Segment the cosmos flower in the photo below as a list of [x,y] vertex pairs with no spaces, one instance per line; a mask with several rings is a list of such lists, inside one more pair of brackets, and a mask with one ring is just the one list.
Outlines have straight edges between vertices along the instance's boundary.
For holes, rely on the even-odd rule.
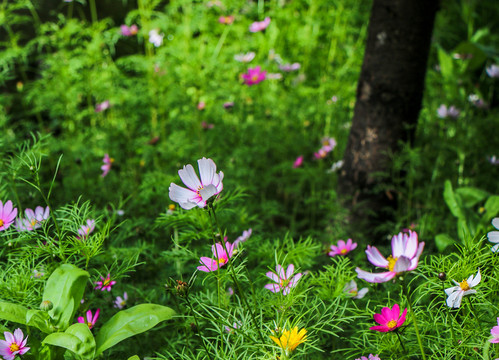
[[406,319],[407,307],[400,316],[400,308],[398,304],[395,304],[391,310],[389,307],[383,307],[381,313],[382,314],[374,314],[374,320],[381,325],[370,327],[370,330],[385,332],[393,331],[402,326]]
[[300,69],[301,66],[300,63],[295,63],[291,64],[285,64],[279,65],[279,69],[282,71],[289,72],[295,71]]
[[103,291],[107,290],[108,292],[111,291],[112,286],[116,284],[116,281],[112,280],[111,281],[110,274],[108,273],[106,278],[102,277],[101,276],[101,281],[98,281],[94,283],[97,285],[94,289]]
[[271,279],[275,283],[266,284],[264,287],[274,293],[280,292],[282,290],[282,295],[287,295],[290,293],[291,289],[295,287],[302,276],[302,273],[298,273],[293,276],[294,270],[294,264],[289,264],[285,272],[281,265],[276,265],[276,273],[270,271],[266,273],[266,276]]
[[207,104],[203,101],[199,101],[201,102],[198,102],[197,107],[198,111],[199,109],[200,111],[205,109],[206,105]]
[[101,170],[104,172],[101,175],[101,177],[105,177],[109,172],[111,168],[114,161],[114,158],[110,158],[108,154],[106,153],[103,159],[103,161],[104,165],[101,166]]
[[260,66],[256,66],[258,67],[248,69],[247,73],[241,75],[246,85],[251,86],[259,83],[266,79],[266,71],[262,71]]
[[356,360],[380,360],[380,358],[376,355],[370,354],[369,357],[362,356],[361,358],[355,359]]
[[228,263],[228,259],[232,257],[233,253],[234,247],[230,242],[225,242],[225,248],[227,249],[227,253],[224,248],[224,247],[221,243],[217,243],[216,246],[212,245],[213,258],[205,257],[201,257],[199,263],[200,261],[201,266],[198,266],[197,269],[204,272],[212,272],[217,270],[221,267]]
[[244,63],[248,63],[252,61],[255,57],[256,54],[253,52],[249,52],[245,54],[243,53],[234,55],[234,59],[237,61]]
[[227,326],[227,325],[224,327],[226,332],[229,333],[235,332],[233,331],[236,329],[238,329],[243,325],[239,322],[234,322],[232,326],[232,327]]
[[95,227],[95,220],[91,219],[87,219],[86,224],[87,225],[82,225],[78,231],[79,237],[83,239],[87,237],[88,237],[88,235],[94,231]]
[[17,215],[17,208],[13,208],[13,204],[9,199],[4,205],[1,200],[0,203],[0,231],[6,230],[14,221]]
[[471,275],[466,279],[462,280],[462,282],[456,282],[455,280],[451,280],[457,285],[450,288],[445,289],[445,292],[448,297],[446,301],[447,306],[454,308],[459,308],[461,304],[463,296],[476,293],[477,291],[471,288],[476,286],[481,280],[481,275],[479,269],[475,276]]
[[499,343],[499,318],[498,316],[497,321],[498,325],[493,327],[490,332],[493,337],[492,339],[489,339],[489,342],[494,343]]
[[[499,231],[490,231],[492,232],[488,232],[487,236],[489,241],[496,244],[491,249],[492,252],[498,252],[499,250]],[[492,221],[492,225],[498,230],[499,230],[499,216],[498,218],[494,218]]]
[[121,296],[117,296],[114,302],[114,307],[116,308],[123,309],[127,304],[128,297],[127,292],[124,292],[123,297],[123,299]]
[[231,102],[224,102],[223,106],[225,109],[229,109],[233,107],[234,106],[234,102],[230,101]]
[[236,248],[239,244],[240,243],[247,241],[247,239],[251,236],[252,232],[252,230],[250,227],[248,230],[244,230],[241,236],[240,236],[235,240],[233,244],[234,248]]
[[257,32],[262,31],[266,29],[270,23],[271,20],[270,17],[266,17],[263,21],[259,22],[255,22],[250,25],[249,31],[252,32]]
[[451,105],[448,109],[446,105],[442,104],[437,110],[438,117],[443,118],[451,118],[455,119],[459,116],[460,112],[456,107],[452,105]]
[[489,77],[494,78],[499,78],[499,66],[495,64],[489,65],[491,66],[486,67],[486,71]]
[[299,331],[297,326],[290,330],[284,330],[279,338],[274,336],[270,336],[271,339],[284,351],[287,356],[296,349],[297,346],[303,343],[307,340],[307,335],[306,337],[307,330],[304,328]]
[[188,210],[197,206],[202,208],[206,206],[206,202],[213,196],[218,194],[222,191],[223,187],[222,181],[224,176],[223,172],[216,173],[216,165],[212,159],[203,158],[197,161],[201,180],[197,176],[192,165],[188,164],[178,171],[179,176],[188,189],[179,186],[173,183],[170,184],[169,191],[169,196],[171,200],[178,203],[184,209]]
[[356,280],[351,280],[350,282],[346,284],[343,290],[343,292],[347,294],[353,298],[354,299],[361,299],[365,296],[368,291],[368,288],[363,288],[359,290],[355,281]]
[[124,24],[120,26],[120,31],[121,35],[129,37],[130,36],[136,35],[138,33],[138,29],[137,25],[134,24],[130,26]]
[[0,340],[0,355],[6,360],[14,360],[17,355],[22,355],[26,353],[31,348],[26,346],[28,335],[25,339],[23,333],[21,329],[17,328],[13,334],[9,332],[4,332],[5,340]]
[[293,168],[297,168],[301,166],[303,164],[303,160],[304,158],[302,155],[297,157],[293,164]]
[[344,242],[346,241],[340,240],[338,241],[337,246],[333,245],[330,246],[331,250],[328,254],[329,256],[333,257],[338,255],[343,256],[347,254],[351,251],[355,249],[357,247],[357,243],[353,243],[352,239],[348,239],[346,243]]
[[[495,165],[499,165],[499,158],[497,156],[493,155],[488,157],[487,158],[490,164]],[[499,227],[498,228],[499,230]]]
[[164,35],[162,32],[160,35],[159,30],[160,29],[154,29],[149,31],[149,42],[153,44],[156,48],[157,47],[161,46],[163,42]]
[[16,219],[16,223],[15,225],[18,231],[31,231],[41,227],[41,222],[48,219],[50,211],[48,206],[44,208],[40,206],[37,206],[34,211],[29,208],[25,210],[25,219]]
[[326,171],[328,173],[332,173],[337,171],[342,168],[343,164],[344,164],[343,160],[340,160],[332,164],[331,168]]
[[399,273],[413,270],[417,267],[419,258],[424,248],[424,242],[418,243],[418,238],[417,233],[412,230],[407,233],[400,233],[394,236],[391,241],[392,253],[387,259],[383,257],[377,248],[368,245],[366,252],[369,262],[378,267],[388,269],[388,272],[376,273],[372,273],[356,268],[357,273],[359,278],[372,283],[377,283],[386,282],[392,279]]
[[232,24],[234,21],[234,16],[230,15],[228,16],[220,16],[218,20],[219,23],[227,25]]
[[110,102],[109,100],[105,100],[104,102],[96,104],[95,108],[95,112],[98,113],[107,110],[109,107],[110,109]]
[[97,309],[95,313],[95,315],[93,315],[91,310],[88,310],[86,314],[86,319],[83,317],[82,316],[78,317],[78,323],[83,323],[88,325],[89,329],[92,329],[94,327],[98,319],[100,311],[100,309]]

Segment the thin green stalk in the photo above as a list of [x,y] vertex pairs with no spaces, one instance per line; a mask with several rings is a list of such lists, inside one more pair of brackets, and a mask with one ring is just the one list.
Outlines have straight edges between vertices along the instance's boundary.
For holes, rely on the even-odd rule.
[[186,302],[191,311],[193,315],[196,326],[197,333],[200,338],[201,338],[203,346],[207,355],[209,359],[212,359],[207,347],[204,339],[201,335],[200,332],[200,328],[196,314],[193,308],[191,302],[190,304],[189,298],[190,297],[186,296]]
[[396,334],[401,345],[404,353],[407,355],[407,351],[402,340],[398,331],[395,331],[395,335]]
[[[450,317],[450,324],[451,334],[453,341],[453,346],[455,346],[458,344],[456,339],[454,330],[453,325],[454,319],[450,314],[448,306],[445,306],[447,316],[448,320]],[[442,287],[444,293],[445,291],[445,287],[444,282],[442,282]],[[456,357],[456,360],[460,359],[458,358],[460,357]]]
[[426,358],[421,338],[417,324],[417,322],[415,314],[412,308],[412,304],[405,281],[402,283],[403,291],[407,300],[409,308],[413,322],[418,342],[422,356],[422,360],[426,360]]
[[481,325],[477,316],[473,305],[470,298],[469,297],[467,298],[469,305],[470,309],[476,322],[478,330],[479,329],[481,329]]
[[230,30],[231,25],[227,25],[224,30],[218,42],[214,52],[211,59],[213,61],[215,60],[220,52],[221,49]]
[[95,0],[89,0],[90,9],[91,15],[91,19],[92,23],[96,23],[98,21]]

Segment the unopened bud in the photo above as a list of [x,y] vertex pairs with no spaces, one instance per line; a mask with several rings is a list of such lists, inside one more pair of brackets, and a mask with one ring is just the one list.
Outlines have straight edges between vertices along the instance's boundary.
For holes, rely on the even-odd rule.
[[188,295],[189,287],[188,283],[185,282],[180,280],[176,280],[177,286],[176,284],[175,289],[176,291],[178,296],[183,297]]
[[53,307],[53,303],[49,300],[44,300],[40,305],[40,309],[44,311],[50,311]]
[[443,281],[447,280],[446,279],[446,273],[442,272],[438,274],[438,278]]

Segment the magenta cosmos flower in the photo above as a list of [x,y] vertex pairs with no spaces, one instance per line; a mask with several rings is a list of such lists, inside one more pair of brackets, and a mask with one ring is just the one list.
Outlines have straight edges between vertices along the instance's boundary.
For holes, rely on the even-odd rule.
[[98,113],[107,110],[109,107],[110,109],[110,101],[108,100],[105,101],[101,103],[98,103],[95,108],[95,112]]
[[86,225],[82,225],[78,231],[79,236],[80,234],[80,238],[84,238],[88,237],[88,235],[94,231],[95,227],[95,220],[91,219],[89,219],[86,221]]
[[83,317],[82,316],[78,317],[78,323],[83,323],[88,325],[89,329],[92,329],[94,327],[98,319],[100,311],[100,309],[97,309],[95,313],[95,315],[93,315],[91,310],[88,310],[86,314],[86,319]]
[[497,321],[498,325],[493,327],[491,330],[491,335],[494,337],[491,339],[489,339],[489,342],[494,343],[499,343],[499,318],[498,316]]
[[171,200],[177,202],[184,209],[188,210],[197,206],[202,208],[206,206],[206,201],[213,196],[218,194],[222,191],[223,187],[222,181],[224,176],[223,172],[216,173],[216,165],[212,159],[203,158],[197,161],[201,180],[197,176],[192,165],[188,164],[178,171],[179,176],[188,189],[183,188],[173,183],[172,182],[169,188],[169,196]]
[[370,330],[385,332],[393,331],[402,326],[406,319],[407,307],[404,310],[401,316],[400,313],[400,308],[398,304],[395,304],[391,310],[389,307],[382,308],[381,314],[374,314],[373,318],[380,325],[371,327],[370,326]]
[[351,251],[355,249],[357,247],[357,243],[353,243],[352,239],[348,239],[346,243],[343,240],[339,240],[336,246],[332,245],[330,246],[331,250],[328,254],[329,256],[333,257],[338,255],[343,256],[347,254]]
[[301,155],[302,156],[297,157],[293,164],[293,168],[297,168],[301,166],[303,163],[303,159],[305,158]]
[[17,355],[22,355],[26,353],[31,347],[26,347],[28,336],[24,337],[22,330],[18,328],[14,332],[14,334],[8,332],[4,332],[5,340],[0,340],[0,355],[6,360],[14,360]]
[[266,79],[266,71],[262,71],[260,66],[256,66],[258,67],[248,69],[247,73],[241,75],[246,85],[251,86],[259,83]]
[[33,210],[28,208],[25,211],[26,218],[22,219],[17,219],[15,225],[18,231],[31,231],[41,227],[41,222],[42,222],[48,219],[50,211],[48,206],[45,208],[38,206]]
[[201,266],[196,267],[199,271],[208,272],[216,271],[221,267],[228,263],[228,259],[232,257],[233,253],[234,246],[229,242],[225,242],[225,248],[227,249],[227,253],[221,243],[217,243],[216,246],[212,245],[213,258],[205,257],[201,257],[200,260]]
[[276,273],[270,271],[266,273],[266,276],[276,283],[265,284],[265,288],[275,293],[280,292],[282,289],[282,294],[285,295],[289,294],[291,289],[295,287],[302,276],[302,273],[298,273],[293,276],[294,270],[294,265],[290,264],[285,271],[281,265],[276,265]]
[[6,230],[14,221],[14,220],[17,215],[17,208],[13,208],[13,204],[9,199],[4,205],[1,200],[0,203],[0,231]]
[[369,262],[375,266],[387,269],[387,272],[377,273],[372,273],[356,268],[358,278],[365,280],[372,283],[377,283],[386,282],[392,279],[399,273],[416,269],[419,259],[424,247],[424,242],[418,244],[418,238],[417,233],[412,230],[407,233],[403,233],[393,236],[391,243],[392,253],[387,259],[383,257],[377,248],[368,245],[366,252]]
[[112,280],[111,281],[110,274],[107,274],[107,278],[101,277],[101,281],[95,282],[95,283],[97,286],[93,289],[97,290],[106,291],[104,290],[111,291],[112,286],[116,284],[116,281]]
[[249,30],[251,32],[257,32],[262,31],[266,29],[270,23],[271,20],[270,17],[266,17],[263,21],[251,23]]
[[130,36],[136,35],[138,33],[138,29],[137,25],[134,24],[130,26],[124,24],[120,26],[120,29],[121,35],[129,37]]
[[228,25],[233,23],[234,21],[234,16],[230,15],[228,16],[220,16],[218,20],[219,23]]
[[101,177],[105,177],[109,172],[111,169],[112,165],[114,161],[114,158],[110,158],[108,154],[106,153],[104,156],[103,161],[104,165],[101,166],[101,169],[103,172],[101,176]]

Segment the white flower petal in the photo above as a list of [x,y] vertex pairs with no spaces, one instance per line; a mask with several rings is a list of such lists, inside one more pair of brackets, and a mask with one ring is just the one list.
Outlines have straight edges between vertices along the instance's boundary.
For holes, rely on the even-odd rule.
[[464,295],[462,290],[459,290],[454,292],[449,295],[446,301],[447,306],[454,308],[458,308],[460,307],[463,295]]
[[373,247],[369,245],[368,244],[366,252],[368,259],[370,263],[376,266],[385,268],[388,267],[388,261],[384,258],[376,247]]
[[487,234],[489,242],[499,243],[499,231],[492,231]]
[[468,284],[470,287],[471,288],[475,286],[479,283],[480,283],[481,279],[481,274],[479,269],[477,273],[474,278],[472,275],[470,280],[470,277],[468,283]]
[[196,191],[202,186],[200,181],[193,168],[192,165],[188,164],[178,171],[178,173],[181,179],[185,185],[189,188],[194,191]]
[[403,272],[408,270],[411,264],[411,260],[408,258],[404,256],[400,256],[396,262],[394,267],[393,271],[397,273]]
[[205,186],[201,189],[199,190],[199,194],[204,202],[205,202],[210,198],[217,193],[217,190],[215,186],[210,184],[210,185]]
[[492,224],[495,228],[499,230],[499,217],[496,217],[498,218],[494,218],[492,221]]
[[394,235],[392,238],[391,244],[392,250],[392,254],[393,258],[397,258],[404,254],[405,247],[405,243],[404,234],[402,233],[397,234],[399,235]]
[[207,159],[203,157],[203,158],[198,160],[199,174],[200,172],[201,181],[201,185],[205,186],[213,184],[213,179],[216,172],[216,166],[212,159]]

